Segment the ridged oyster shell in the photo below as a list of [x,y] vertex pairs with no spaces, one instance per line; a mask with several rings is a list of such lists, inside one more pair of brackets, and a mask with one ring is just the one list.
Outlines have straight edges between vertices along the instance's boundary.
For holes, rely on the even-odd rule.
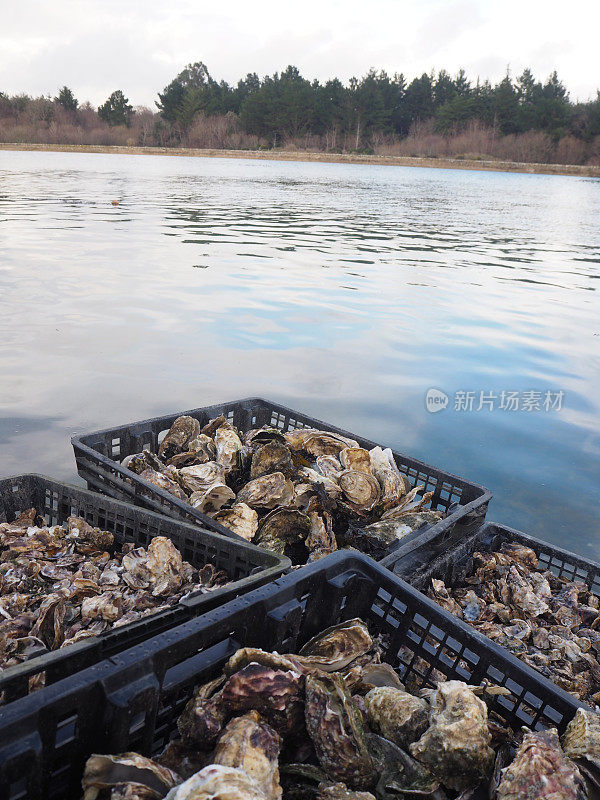
[[537,800],[582,800],[585,796],[583,789],[583,779],[576,765],[563,755],[556,730],[551,729],[543,732],[530,732],[526,733],[512,763],[503,770],[497,792],[497,800],[528,800],[533,797]]
[[188,442],[200,433],[200,425],[197,419],[185,415],[177,418],[173,423],[159,447],[158,452],[159,458],[165,460],[176,454],[184,451]]
[[600,716],[596,713],[580,707],[574,717],[568,725],[562,737],[562,746],[566,755],[573,759],[584,758],[600,769]]
[[489,776],[493,768],[494,752],[489,746],[491,738],[488,726],[487,707],[464,682],[452,680],[439,684],[433,695],[429,721],[431,725],[418,741],[410,745],[410,753],[429,768],[447,788],[459,791],[466,789]]
[[281,800],[282,791],[279,779],[278,760],[281,742],[279,735],[270,727],[256,710],[234,718],[227,724],[216,745],[213,757],[215,764],[240,769],[256,782],[268,800]]
[[343,669],[356,659],[369,651],[373,645],[373,641],[364,622],[358,618],[354,618],[328,628],[312,638],[299,650],[298,658],[301,663],[309,664],[326,672],[335,671]]
[[367,747],[360,713],[345,686],[343,679],[337,674],[319,676],[311,675],[306,676],[305,701],[305,717],[307,730],[311,738],[321,767],[331,779],[343,782],[353,789],[367,789],[373,785],[375,778],[372,760]]
[[[86,763],[82,780],[83,800],[94,800],[100,791],[121,784],[133,783],[144,787],[157,798],[162,798],[168,790],[182,782],[180,776],[171,770],[164,767],[152,760],[132,752],[116,756],[95,754],[89,757]],[[147,792],[146,797],[153,796]]]
[[268,800],[258,783],[253,780],[244,770],[215,764],[203,768],[183,783],[169,791],[163,800]]
[[365,702],[367,718],[372,729],[404,749],[421,737],[425,732],[429,723],[429,706],[424,700],[399,689],[389,687],[373,688],[365,697]]
[[247,541],[251,541],[254,537],[258,529],[259,522],[257,511],[244,503],[237,502],[229,509],[221,510],[214,514],[214,519]]
[[277,506],[288,506],[293,497],[294,491],[293,483],[280,472],[274,472],[250,481],[241,489],[237,496],[237,503],[242,502],[252,507],[273,509]]

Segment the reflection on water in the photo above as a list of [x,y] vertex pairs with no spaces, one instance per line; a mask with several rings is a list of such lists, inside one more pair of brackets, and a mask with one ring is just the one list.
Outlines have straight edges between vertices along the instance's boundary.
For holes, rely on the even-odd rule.
[[[350,165],[42,153],[0,153],[0,475],[33,470],[75,480],[70,434],[251,394],[266,396],[370,437],[489,487],[496,493],[489,516],[585,554],[599,557],[600,366],[599,345],[600,182],[590,179]],[[564,391],[561,411],[455,411],[452,402],[457,392],[493,392]],[[432,415],[425,410],[425,392],[433,386],[450,395],[448,409]]]

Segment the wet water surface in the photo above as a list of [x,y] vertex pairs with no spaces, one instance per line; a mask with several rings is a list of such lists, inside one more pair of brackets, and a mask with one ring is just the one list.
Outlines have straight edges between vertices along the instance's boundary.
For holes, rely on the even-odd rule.
[[[76,472],[69,439],[72,434],[216,402],[258,394],[334,423],[489,487],[495,494],[488,516],[600,560],[600,224],[600,181],[584,178],[368,166],[167,157],[0,152],[0,475],[37,471],[75,482]],[[429,388],[438,392],[443,410],[431,414],[425,403]]]

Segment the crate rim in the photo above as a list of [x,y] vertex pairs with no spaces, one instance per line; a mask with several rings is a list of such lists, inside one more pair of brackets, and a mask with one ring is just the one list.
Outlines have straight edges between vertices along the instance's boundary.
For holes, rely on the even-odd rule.
[[[463,505],[441,520],[428,527],[425,532],[419,533],[418,529],[408,536],[409,542],[404,543],[400,540],[383,560],[384,562],[396,554],[401,554],[408,548],[412,549],[422,543],[420,538],[436,535],[448,527],[448,520],[458,523],[472,511],[482,506],[487,506],[493,497],[492,491],[480,484],[473,482],[410,456],[411,461],[417,466],[426,470],[433,469],[443,473],[445,477],[464,487],[468,486],[478,492],[479,496]],[[119,462],[108,457],[89,445],[86,440],[95,436],[104,436],[114,431],[114,426],[85,433],[76,434],[71,437],[71,443],[76,455],[78,449],[127,478],[131,476],[145,488],[185,513],[196,517],[198,525],[203,522],[191,506],[159,487],[141,478]],[[135,425],[142,425],[166,418],[188,415],[216,406],[259,403],[274,407],[288,414],[310,416],[279,403],[255,396],[223,402],[137,421],[118,426],[122,428]],[[358,434],[347,431],[316,418],[310,417],[311,421],[344,436],[352,438]],[[242,538],[215,520],[213,524],[219,533],[231,537]],[[362,440],[372,447],[386,447],[360,435]],[[397,450],[390,448],[394,454],[404,455]]]

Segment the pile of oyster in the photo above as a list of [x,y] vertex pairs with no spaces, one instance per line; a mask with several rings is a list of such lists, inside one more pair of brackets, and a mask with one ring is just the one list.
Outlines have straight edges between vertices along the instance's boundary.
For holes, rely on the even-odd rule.
[[154,761],[132,752],[117,756],[93,755],[87,761],[82,782],[85,800],[369,800],[494,798],[504,800],[582,800],[594,783],[600,762],[600,717],[580,709],[560,741],[556,729],[535,733],[523,728],[518,734],[489,718],[487,706],[476,693],[482,690],[459,681],[442,682],[417,696],[406,691],[392,667],[380,661],[380,646],[360,619],[354,619],[328,629],[310,640],[297,654],[282,655],[249,647],[239,650],[228,660],[221,675],[196,689],[177,723],[178,735]]
[[180,552],[169,539],[161,536],[154,537],[146,549],[129,543],[115,549],[113,534],[91,526],[83,519],[71,515],[65,525],[46,526],[43,519],[38,518],[34,507],[22,513],[14,522],[0,523],[0,670],[12,666],[48,650],[54,650],[127,624],[176,604],[183,595],[196,591],[207,592],[227,582],[227,575],[208,563],[198,570],[183,560]]
[[355,441],[334,433],[312,429],[298,429],[284,433],[268,426],[242,434],[223,416],[211,420],[203,429],[194,417],[182,416],[177,418],[160,445],[157,454],[147,451],[126,457],[121,463],[147,481],[169,492],[249,541],[289,557],[298,565],[315,560],[341,547],[353,547],[380,559],[392,544],[423,525],[433,524],[442,518],[442,512],[428,509],[433,492],[425,493],[423,485],[411,488],[407,478],[400,473],[390,450],[376,447],[367,452]]
[[432,580],[428,593],[431,598],[455,616],[469,623],[480,632],[508,650],[579,700],[600,706],[600,601],[584,582],[573,582],[538,567],[538,558],[533,550],[517,543],[505,542],[497,552],[474,552],[473,557],[473,572],[465,579],[465,585],[449,588],[440,580]]

